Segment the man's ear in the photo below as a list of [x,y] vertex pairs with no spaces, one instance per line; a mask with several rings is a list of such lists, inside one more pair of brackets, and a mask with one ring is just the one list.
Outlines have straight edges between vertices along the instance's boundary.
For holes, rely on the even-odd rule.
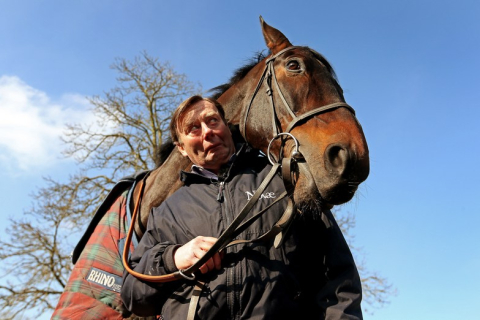
[[185,149],[184,149],[182,144],[178,142],[175,142],[176,147],[177,147],[180,152],[184,157],[188,157],[187,153],[186,153]]

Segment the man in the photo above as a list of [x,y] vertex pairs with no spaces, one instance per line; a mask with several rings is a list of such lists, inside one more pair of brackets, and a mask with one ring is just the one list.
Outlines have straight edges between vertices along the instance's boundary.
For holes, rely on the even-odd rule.
[[[361,283],[350,251],[331,213],[324,216],[319,212],[305,212],[294,220],[281,244],[277,249],[272,241],[242,244],[230,247],[221,253],[217,253],[201,266],[195,280],[182,279],[160,284],[145,282],[125,273],[121,296],[126,306],[134,313],[142,316],[160,314],[165,319],[187,319],[193,288],[197,280],[205,284],[197,303],[193,305],[196,319],[362,319],[361,303]],[[157,208],[152,209],[146,232],[131,257],[131,264],[135,271],[150,275],[162,275],[189,268],[204,255],[245,205],[249,195],[256,190],[270,171],[271,165],[263,154],[243,144],[235,145],[225,120],[223,108],[215,101],[197,96],[193,96],[182,103],[173,114],[170,127],[172,138],[180,152],[194,163],[191,172],[181,172],[181,178],[184,185]],[[239,238],[247,240],[255,239],[267,232],[283,214],[286,204],[285,199],[276,203],[247,229],[240,234]],[[282,179],[277,174],[252,209],[250,216],[268,207],[285,189]]]

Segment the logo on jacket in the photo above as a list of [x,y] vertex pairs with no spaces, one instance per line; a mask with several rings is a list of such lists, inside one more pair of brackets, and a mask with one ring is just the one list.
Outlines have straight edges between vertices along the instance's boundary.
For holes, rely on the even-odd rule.
[[[276,197],[276,196],[274,192],[266,192],[262,194],[261,195],[259,199],[272,199]],[[250,200],[253,196],[255,194],[256,190],[251,191],[253,192],[246,191],[245,193],[247,194],[247,200]]]
[[91,268],[89,272],[86,277],[87,281],[97,284],[109,290],[116,292],[120,292],[122,284],[122,278],[116,275],[100,270],[96,268]]

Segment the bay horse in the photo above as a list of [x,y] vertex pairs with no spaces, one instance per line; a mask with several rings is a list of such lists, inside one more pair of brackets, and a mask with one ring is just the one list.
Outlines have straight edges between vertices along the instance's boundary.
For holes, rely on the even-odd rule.
[[[274,136],[278,125],[281,132],[288,131],[298,140],[300,152],[306,162],[301,167],[294,194],[294,201],[300,205],[311,205],[319,201],[325,206],[339,205],[351,200],[360,183],[369,176],[369,153],[364,133],[351,107],[345,104],[342,89],[338,83],[332,67],[325,58],[315,51],[307,47],[294,47],[283,33],[269,25],[260,17],[263,35],[271,54],[251,68],[239,71],[229,84],[217,88],[220,92],[217,99],[224,107],[229,124],[239,125],[243,136],[250,145],[267,153],[269,143]],[[159,205],[172,193],[178,189],[181,183],[178,179],[171,179],[167,181],[166,176],[177,176],[178,169],[189,169],[191,162],[174,149],[163,165],[148,177],[141,205],[141,213],[135,227],[136,234],[141,237],[151,208]],[[287,140],[283,153],[290,153],[295,146],[294,140]],[[291,128],[287,128],[291,121],[306,114]],[[271,150],[278,154],[280,145],[276,143]],[[267,74],[267,61],[274,71]],[[318,109],[325,106],[334,106],[324,111]],[[268,81],[275,86],[270,89]],[[261,81],[262,76],[270,79]]]
[[[243,139],[253,147],[262,150],[272,162],[294,153],[298,163],[293,194],[293,199],[298,207],[317,207],[328,208],[350,201],[361,183],[369,176],[369,151],[362,128],[355,115],[355,111],[345,101],[342,89],[338,83],[332,67],[324,57],[313,49],[303,46],[293,46],[283,33],[269,25],[260,17],[262,31],[269,54],[250,65],[238,70],[229,83],[214,89],[214,97],[223,105],[228,123],[238,127]],[[159,205],[182,185],[177,173],[181,170],[189,170],[192,163],[170,145],[168,157],[160,166],[149,173],[143,184],[143,191],[135,185],[128,190],[121,190],[122,197],[108,203],[111,207],[99,211],[74,251],[74,269],[52,319],[64,319],[62,314],[69,314],[68,319],[78,319],[73,314],[82,315],[89,311],[87,306],[81,311],[72,301],[79,301],[87,296],[100,302],[101,307],[113,309],[109,319],[124,319],[129,315],[123,308],[118,291],[112,290],[110,298],[105,300],[106,290],[96,292],[99,282],[93,280],[106,279],[110,276],[120,282],[124,268],[122,262],[120,241],[127,235],[126,222],[129,218],[124,209],[130,199],[140,199],[138,220],[132,221],[137,240],[143,236],[151,208]],[[98,227],[115,223],[108,237],[94,237]],[[103,250],[105,256],[94,258],[97,251],[109,246],[118,250]],[[68,308],[78,309],[69,313]],[[130,203],[130,209],[138,204]],[[97,265],[98,261],[102,262],[101,268]],[[108,263],[115,267],[107,268]],[[96,271],[92,279],[92,270]],[[132,244],[129,250],[135,249]]]

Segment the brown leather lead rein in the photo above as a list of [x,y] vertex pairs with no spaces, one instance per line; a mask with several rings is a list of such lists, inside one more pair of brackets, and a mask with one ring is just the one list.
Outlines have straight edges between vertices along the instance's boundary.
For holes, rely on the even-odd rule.
[[[134,210],[132,216],[132,223],[129,228],[127,235],[124,251],[122,257],[122,261],[127,272],[139,279],[150,282],[161,283],[168,282],[184,278],[188,280],[194,280],[196,271],[217,252],[224,249],[229,246],[237,244],[269,239],[273,236],[280,235],[283,228],[289,225],[294,211],[294,206],[289,198],[289,204],[285,212],[279,220],[271,230],[258,238],[253,240],[242,240],[230,241],[234,238],[253,222],[257,218],[266,211],[274,204],[288,195],[286,191],[280,196],[269,206],[242,224],[241,223],[256,201],[257,201],[280,167],[279,162],[272,167],[272,169],[256,191],[251,199],[249,200],[235,219],[222,234],[214,245],[207,251],[203,257],[190,267],[184,270],[179,270],[170,274],[153,276],[136,272],[128,265],[128,256],[134,229],[134,222],[136,218],[145,186],[145,178],[140,181],[140,191],[137,197]],[[275,246],[279,246],[279,239],[276,239]]]
[[126,239],[123,253],[122,257],[122,261],[125,268],[129,273],[138,278],[146,281],[155,282],[163,282],[174,281],[183,277],[177,272],[169,274],[162,276],[162,281],[157,281],[159,276],[152,276],[139,273],[130,268],[128,261],[128,256],[134,230],[135,223],[144,191],[147,175],[140,181],[140,190],[137,196],[133,213],[132,214],[131,224],[130,224]]

